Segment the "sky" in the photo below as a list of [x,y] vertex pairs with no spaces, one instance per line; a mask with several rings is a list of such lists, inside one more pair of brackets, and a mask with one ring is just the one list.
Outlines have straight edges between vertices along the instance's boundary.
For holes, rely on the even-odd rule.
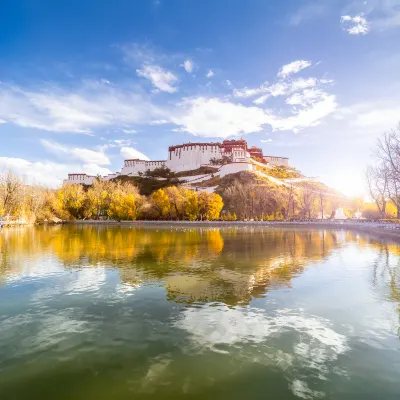
[[0,171],[13,170],[32,183],[57,187],[69,173],[104,174],[121,170],[124,158],[166,159],[168,146],[188,142],[219,141],[244,137],[250,145],[261,147],[265,155],[290,157],[290,164],[308,176],[315,177],[348,195],[365,194],[364,171],[367,164],[373,162],[372,149],[378,137],[386,131],[396,127],[400,119],[400,0],[311,0],[103,0],[40,0],[2,0],[0,18]]

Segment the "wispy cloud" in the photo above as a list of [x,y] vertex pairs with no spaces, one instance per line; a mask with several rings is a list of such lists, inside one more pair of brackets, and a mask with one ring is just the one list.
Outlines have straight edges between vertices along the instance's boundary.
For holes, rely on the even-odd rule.
[[196,65],[192,60],[188,59],[187,60],[186,59],[182,65],[182,66],[185,70],[187,73],[191,74],[194,70],[196,66]]
[[253,97],[257,95],[264,94],[252,102],[258,105],[264,104],[268,98],[273,97],[289,95],[290,94],[297,91],[303,90],[310,87],[314,87],[324,82],[313,77],[309,78],[298,78],[293,80],[287,81],[279,81],[275,83],[270,85],[266,82],[260,86],[256,88],[252,88],[234,89],[233,93],[234,97],[246,98]]
[[364,35],[368,33],[370,28],[369,29],[369,24],[365,17],[361,14],[353,17],[352,17],[348,15],[342,16],[340,20],[342,25],[343,29],[351,35]]
[[283,66],[282,67],[279,72],[277,76],[281,78],[285,78],[289,76],[297,73],[304,69],[309,67],[312,65],[310,61],[304,60],[298,60],[293,62],[292,62]]
[[214,72],[211,70],[209,70],[206,75],[207,78],[212,78],[214,76]]
[[169,121],[165,119],[161,119],[159,120],[154,120],[150,122],[150,125],[159,125],[168,124],[169,122]]
[[126,134],[133,134],[137,133],[137,130],[133,129],[122,129],[122,131]]
[[122,147],[120,150],[120,152],[121,156],[125,159],[132,159],[149,160],[149,157],[148,157],[144,154],[136,149],[132,147]]
[[161,67],[156,65],[145,65],[140,69],[135,70],[139,76],[149,80],[158,90],[163,91],[170,93],[173,93],[177,91],[177,88],[174,86],[177,82],[177,78],[172,72],[168,71]]
[[67,174],[72,172],[81,173],[86,173],[90,175],[108,175],[111,171],[106,168],[102,168],[95,164],[61,164],[48,161],[32,162],[26,159],[18,158],[0,157],[0,170],[10,170],[25,179],[30,184],[39,184],[57,188],[67,176]]
[[45,149],[54,154],[62,158],[78,160],[88,164],[109,165],[110,161],[108,157],[101,151],[96,151],[83,148],[65,146],[55,142],[43,139],[41,139],[41,143]]
[[161,110],[152,103],[144,92],[138,88],[126,86],[122,89],[118,87],[98,81],[84,81],[80,85],[69,88],[56,86],[43,83],[38,90],[24,88],[4,84],[0,85],[0,118],[7,123],[11,123],[22,127],[38,129],[55,132],[80,133],[90,134],[95,129],[110,126],[128,126],[134,124],[143,124],[162,115]]
[[[311,65],[310,61],[301,60],[283,66],[278,74],[280,78],[277,82],[270,84],[266,82],[255,88],[233,89],[231,99],[212,97],[208,98],[204,96],[187,98],[182,102],[178,104],[178,110],[174,110],[171,122],[179,126],[179,130],[200,136],[211,137],[226,137],[262,131],[264,125],[268,125],[274,130],[291,130],[296,132],[302,129],[320,124],[323,119],[334,112],[337,107],[336,96],[325,91],[332,81],[325,79],[319,79],[315,77],[290,79],[290,76]],[[279,97],[284,97],[285,103],[289,107],[276,109],[270,108],[266,110],[259,107],[271,97]],[[253,102],[254,106],[248,106],[236,103],[236,99],[247,99],[258,96]]]

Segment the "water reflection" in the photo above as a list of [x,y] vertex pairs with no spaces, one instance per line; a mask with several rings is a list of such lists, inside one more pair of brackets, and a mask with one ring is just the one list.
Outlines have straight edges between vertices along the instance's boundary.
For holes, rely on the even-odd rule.
[[[265,398],[266,392],[273,398],[319,398],[350,399],[345,393],[360,393],[361,398],[388,398],[399,388],[398,339],[393,333],[399,328],[400,303],[399,246],[344,231],[251,229],[247,228],[217,229],[139,229],[128,227],[65,226],[4,230],[0,236],[0,389],[6,398],[24,399],[29,389],[30,398],[85,398],[89,399],[130,398],[177,398],[195,394],[200,398]],[[64,388],[73,388],[74,393],[58,390],[61,380]],[[365,365],[372,366],[370,371],[363,370]]]
[[[29,276],[32,272],[27,271],[24,258],[56,257],[64,268],[111,267],[118,268],[121,279],[124,283],[135,285],[162,280],[167,290],[169,299],[178,302],[219,301],[231,305],[246,304],[254,297],[263,297],[270,286],[290,286],[293,277],[301,273],[306,266],[322,260],[330,255],[332,251],[344,244],[345,238],[341,237],[342,232],[306,231],[271,231],[233,228],[224,230],[214,229],[137,229],[126,227],[69,226],[64,227],[12,230],[7,231],[0,236],[1,270],[1,278],[6,280],[13,276]],[[83,289],[96,286],[99,274],[95,272],[81,272]],[[45,268],[39,271],[35,265],[35,274],[44,274],[51,272]]]
[[[81,269],[80,276],[73,290],[95,290],[104,278],[104,268],[117,268],[123,284],[135,286],[157,281],[166,287],[169,300],[186,303],[201,302],[222,302],[229,305],[248,304],[251,299],[265,296],[269,288],[291,286],[293,278],[299,275],[311,264],[325,260],[336,250],[352,242],[361,247],[370,246],[379,250],[379,256],[375,264],[374,286],[379,281],[384,282],[386,295],[396,302],[400,303],[398,266],[388,262],[390,253],[397,258],[400,246],[386,244],[344,231],[269,230],[245,228],[217,229],[139,229],[128,227],[78,226],[6,230],[0,236],[0,280],[31,276],[42,276],[65,269]],[[23,262],[28,258],[41,260],[40,265]],[[56,258],[59,264],[44,261]],[[102,268],[96,272],[87,268]]]

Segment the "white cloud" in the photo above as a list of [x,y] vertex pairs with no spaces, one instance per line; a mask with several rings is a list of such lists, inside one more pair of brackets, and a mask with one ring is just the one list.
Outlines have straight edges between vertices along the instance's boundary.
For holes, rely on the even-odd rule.
[[[95,164],[84,164],[79,168],[84,172],[89,175],[95,176],[99,175],[104,176],[109,174],[112,172],[107,168],[101,167]],[[71,171],[70,169],[69,173]]]
[[155,65],[145,65],[140,69],[136,70],[138,76],[142,77],[151,81],[153,85],[158,89],[169,93],[173,93],[177,91],[177,87],[174,87],[177,81],[177,77],[171,72],[166,70],[159,66]]
[[282,67],[279,72],[277,76],[281,78],[285,78],[289,76],[290,75],[295,74],[306,68],[310,67],[312,65],[310,61],[304,60],[299,60],[292,62],[283,66]]
[[95,81],[85,81],[80,86],[69,89],[45,85],[39,90],[25,90],[19,87],[4,85],[0,85],[0,118],[6,121],[22,127],[57,132],[82,133],[89,133],[95,128],[146,123],[150,120],[161,116],[161,110],[152,104],[144,94],[135,88],[136,92],[130,88],[119,89],[111,85]]
[[[254,100],[253,103],[259,105],[264,104],[269,97],[285,96],[297,91],[304,90],[305,88],[314,87],[323,82],[315,78],[298,78],[291,81],[280,81],[270,85],[266,82],[257,88],[252,88],[234,89],[233,94],[236,97],[246,98],[261,94],[262,93],[266,93]],[[324,82],[325,83],[332,83],[330,82]]]
[[348,32],[351,35],[364,35],[368,33],[369,31],[369,24],[365,17],[361,14],[360,14],[353,17],[346,15],[341,17],[340,21],[342,25],[344,30]]
[[105,146],[113,148],[117,147],[121,148],[122,147],[128,147],[136,143],[131,140],[127,139],[116,139],[110,141],[109,144],[105,145]]
[[214,76],[214,72],[211,70],[209,70],[206,75],[207,78],[212,78]]
[[148,157],[136,149],[132,147],[122,147],[120,150],[121,157],[122,155],[124,159],[134,159],[149,160],[149,157]]
[[150,125],[159,125],[168,124],[169,122],[169,121],[165,119],[161,119],[159,120],[154,120],[150,122]]
[[286,104],[292,107],[285,112],[276,113],[273,109],[266,110],[253,106],[246,106],[221,99],[200,97],[187,99],[179,105],[183,111],[172,117],[170,121],[180,126],[180,130],[188,132],[194,135],[209,137],[220,137],[224,138],[229,136],[261,131],[264,125],[270,125],[273,130],[289,130],[298,131],[307,127],[316,126],[326,117],[333,113],[338,108],[335,96],[324,91],[320,82],[315,78],[305,79],[301,78],[287,82],[279,82],[269,86],[265,84],[256,89],[249,89],[234,93],[248,96],[254,92],[267,91],[269,92],[253,101],[258,105],[263,104],[269,96],[285,96]]
[[186,59],[182,65],[186,72],[190,74],[194,71],[196,65],[192,60]]
[[265,103],[266,101],[270,96],[270,94],[266,94],[266,95],[261,96],[254,100],[253,103],[257,105],[261,105]]
[[92,175],[97,175],[99,172],[102,176],[111,172],[106,168],[102,168],[93,164],[85,164],[81,165],[77,164],[61,164],[48,161],[32,162],[19,158],[0,157],[0,171],[10,170],[25,179],[28,184],[39,184],[47,186],[56,187],[61,185],[63,180],[67,177],[67,174],[72,172],[81,173],[86,173]]
[[126,134],[133,134],[137,133],[137,131],[133,129],[123,129],[122,131]]
[[263,140],[261,138],[261,142],[266,143],[274,141],[270,138],[269,139]]
[[324,92],[322,90],[313,88],[311,89],[306,89],[299,93],[295,93],[286,99],[286,103],[290,105],[301,105],[306,106],[310,104],[312,104],[320,99],[324,96]]
[[248,107],[215,98],[209,98],[199,97],[187,99],[181,104],[182,111],[181,115],[171,118],[172,122],[180,126],[182,130],[192,134],[207,137],[227,137],[232,135],[243,134],[260,131],[262,126],[265,122],[265,112],[257,107]]
[[295,99],[297,100],[292,99],[292,104],[297,104],[303,107],[299,110],[295,109],[292,116],[283,118],[275,117],[273,121],[270,123],[273,128],[277,130],[289,130],[298,131],[305,128],[319,125],[324,118],[336,111],[337,107],[336,97],[323,91],[318,91],[318,94],[314,93],[310,94],[304,94]]
[[246,98],[254,96],[268,91],[269,89],[268,82],[266,82],[257,88],[250,88],[246,87],[242,89],[234,89],[233,92],[234,97]]
[[55,142],[41,139],[41,143],[47,150],[56,155],[65,158],[70,158],[81,161],[88,164],[109,165],[110,161],[108,157],[101,151],[96,151],[90,150],[83,148],[71,147],[65,146]]

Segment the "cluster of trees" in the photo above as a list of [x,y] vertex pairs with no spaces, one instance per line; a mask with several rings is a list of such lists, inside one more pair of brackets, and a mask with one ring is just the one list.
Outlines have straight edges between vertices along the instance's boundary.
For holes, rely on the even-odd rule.
[[97,180],[88,189],[81,185],[65,185],[56,191],[36,186],[25,185],[20,178],[10,172],[0,176],[0,216],[9,219],[15,219],[33,223],[38,223],[46,221],[77,219],[100,219],[127,220],[145,219],[204,220],[214,220],[219,218],[223,205],[222,199],[218,194],[204,192],[200,193],[177,186],[172,186],[154,191],[150,196],[141,195],[137,187],[129,182],[117,182]]
[[101,219],[108,218],[119,221],[124,220],[149,219],[154,220],[214,220],[219,218],[223,205],[221,197],[215,194],[204,192],[200,193],[177,186],[172,186],[154,191],[151,195],[147,197],[140,194],[136,186],[129,183],[114,182],[97,180],[87,191],[80,185],[65,185],[55,192],[55,201],[57,213],[64,219]]
[[222,199],[218,194],[205,192],[198,192],[175,186],[164,189],[160,189],[156,191],[151,195],[150,204],[150,212],[146,212],[146,217],[150,219],[176,219],[181,220],[186,219],[191,221],[198,220],[214,220],[219,219],[221,211],[224,205]]
[[32,222],[41,221],[49,218],[52,213],[51,208],[53,197],[53,191],[49,189],[38,186],[33,186],[25,185],[23,181],[17,176],[10,172],[0,174],[0,217],[5,217],[23,220],[27,222]]
[[394,212],[397,219],[400,219],[400,124],[397,128],[385,133],[378,140],[373,154],[376,163],[367,167],[365,174],[369,194],[375,203],[378,214],[380,218],[385,218],[392,217]]
[[81,185],[65,185],[54,193],[54,197],[53,208],[56,215],[63,219],[93,219],[108,218],[118,220],[134,220],[138,217],[139,209],[145,202],[145,198],[139,194],[139,192],[135,186],[128,183],[115,182],[96,180],[92,186],[87,190]]
[[260,181],[252,174],[245,172],[225,177],[225,181],[221,183],[218,192],[223,199],[225,211],[235,215],[239,219],[272,220],[316,218],[333,218],[338,207],[345,208],[348,217],[353,216],[362,206],[359,200],[346,200],[323,185],[317,182],[306,182],[287,185],[279,185],[267,180]]

